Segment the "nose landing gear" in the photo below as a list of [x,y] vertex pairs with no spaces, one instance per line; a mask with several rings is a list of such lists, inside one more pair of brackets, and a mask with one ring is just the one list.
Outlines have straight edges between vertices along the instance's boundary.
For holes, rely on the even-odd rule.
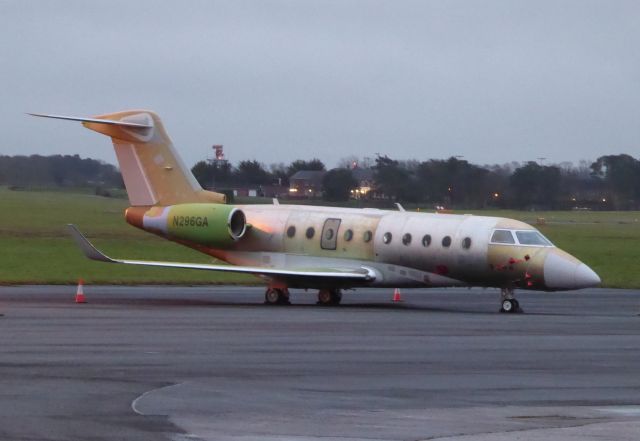
[[524,311],[520,308],[518,300],[515,299],[514,292],[514,288],[501,288],[501,308],[498,312],[505,313],[521,313]]

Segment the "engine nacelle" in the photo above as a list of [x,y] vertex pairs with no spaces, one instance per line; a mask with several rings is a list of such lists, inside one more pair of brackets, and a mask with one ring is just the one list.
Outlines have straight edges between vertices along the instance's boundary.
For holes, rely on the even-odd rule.
[[[244,236],[247,230],[247,224],[244,212],[240,209],[230,205],[218,204],[192,203],[161,207],[152,207],[143,214],[141,227],[145,230],[173,239],[183,240],[217,248],[230,245]],[[138,226],[135,220],[135,214],[133,210],[129,209],[126,216],[128,222]]]

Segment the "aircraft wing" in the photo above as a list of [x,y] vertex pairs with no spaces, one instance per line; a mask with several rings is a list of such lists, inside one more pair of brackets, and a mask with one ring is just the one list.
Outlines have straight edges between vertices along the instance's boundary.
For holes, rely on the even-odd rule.
[[147,266],[176,268],[239,273],[243,273],[278,278],[310,279],[321,280],[325,279],[340,282],[349,282],[362,283],[375,281],[375,272],[371,269],[364,267],[343,270],[337,269],[284,269],[261,267],[225,265],[172,262],[114,259],[109,257],[100,251],[84,237],[75,225],[69,224],[68,228],[75,241],[87,258],[98,261],[123,264]]

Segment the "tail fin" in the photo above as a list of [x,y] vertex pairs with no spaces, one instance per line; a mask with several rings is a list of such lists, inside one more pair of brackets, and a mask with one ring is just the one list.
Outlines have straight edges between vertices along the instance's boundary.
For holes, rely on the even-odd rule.
[[91,118],[72,117],[56,115],[30,114],[34,116],[81,121],[85,127],[111,137],[131,205],[136,206],[171,205],[181,203],[191,203],[204,202],[225,203],[225,195],[203,190],[191,172],[185,165],[177,154],[157,114],[146,110],[134,110],[96,116]]

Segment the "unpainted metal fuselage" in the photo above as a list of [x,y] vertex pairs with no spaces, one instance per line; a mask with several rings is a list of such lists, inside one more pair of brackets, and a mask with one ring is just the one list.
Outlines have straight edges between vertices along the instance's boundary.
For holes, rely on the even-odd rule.
[[[601,281],[594,272],[576,258],[552,245],[534,245],[490,243],[495,229],[515,232],[538,231],[526,223],[506,218],[479,216],[294,205],[237,205],[244,213],[250,227],[240,239],[216,247],[186,239],[185,231],[202,229],[205,216],[186,216],[187,221],[176,215],[178,206],[145,208],[133,206],[127,210],[126,219],[132,225],[176,241],[234,265],[297,269],[314,268],[339,268],[365,266],[375,271],[375,280],[367,282],[367,286],[434,287],[457,286],[484,286],[547,290],[570,290],[596,285]],[[342,282],[318,281],[318,285],[310,286],[307,280],[305,288],[322,287],[349,288]]]

